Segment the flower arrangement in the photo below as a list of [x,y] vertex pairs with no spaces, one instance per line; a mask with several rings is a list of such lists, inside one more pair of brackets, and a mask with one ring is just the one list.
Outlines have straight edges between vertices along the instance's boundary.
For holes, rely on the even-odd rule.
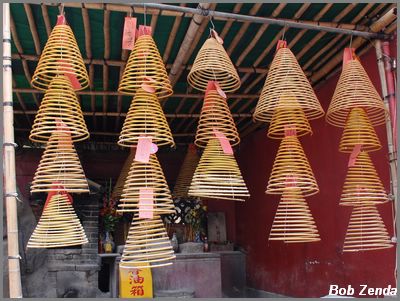
[[103,198],[103,206],[100,210],[100,216],[102,217],[104,230],[107,232],[113,232],[118,222],[121,218],[122,214],[118,213],[116,209],[116,207],[117,201],[115,200],[109,199],[106,193]]

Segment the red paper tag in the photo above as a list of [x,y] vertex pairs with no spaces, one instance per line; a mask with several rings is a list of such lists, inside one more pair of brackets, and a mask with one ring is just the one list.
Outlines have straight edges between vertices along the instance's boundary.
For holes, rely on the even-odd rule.
[[58,15],[57,17],[57,21],[56,25],[66,25],[66,20],[64,15]]
[[342,67],[344,68],[345,65],[348,61],[356,59],[355,50],[355,48],[346,48],[344,49],[343,58],[343,63]]
[[152,30],[151,26],[149,26],[139,25],[138,32],[138,37],[144,35],[152,35]]
[[150,154],[155,154],[158,150],[158,148],[156,144],[152,143],[152,138],[150,137],[139,137],[134,160],[140,162],[144,163],[148,163],[149,162]]
[[72,206],[73,202],[73,200],[71,195],[67,192],[66,192],[64,187],[62,186],[60,182],[54,182],[52,187],[50,188],[54,189],[58,189],[55,191],[50,191],[48,194],[48,196],[45,202],[43,210],[46,208],[50,200],[53,196],[58,194],[62,195],[66,195],[68,200]]
[[146,76],[145,75],[142,85],[141,84],[142,89],[149,93],[155,93],[155,89],[153,85],[154,82],[155,84],[155,80],[153,78]]
[[122,49],[128,50],[132,50],[134,46],[135,41],[136,31],[137,18],[131,17],[125,17],[123,33],[122,44]]
[[285,125],[285,137],[292,136],[296,136],[296,134],[297,134],[295,125]]
[[218,139],[222,148],[224,153],[233,155],[233,150],[231,146],[229,141],[223,133],[215,129],[213,129],[213,131],[215,135]]
[[219,85],[217,81],[208,81],[206,92],[205,91],[205,95],[206,97],[208,93],[213,90],[217,91],[218,94],[222,97],[226,99],[226,95],[225,93]]
[[361,144],[356,144],[353,149],[352,154],[351,152],[348,164],[348,167],[350,167],[354,166],[356,161],[357,157],[361,151]]
[[285,181],[285,187],[296,187],[297,185],[297,177],[294,175],[287,175]]
[[211,33],[213,37],[217,40],[218,43],[222,45],[224,41],[223,40],[219,35],[214,29],[211,29]]
[[61,67],[61,70],[64,71],[64,75],[68,77],[74,89],[80,89],[81,87],[81,85],[70,63],[64,60],[59,60],[59,63]]
[[278,41],[277,45],[276,50],[278,50],[282,48],[286,48],[287,46],[287,42],[284,40],[278,40]]
[[153,218],[154,200],[154,193],[152,188],[140,188],[139,193],[139,218]]

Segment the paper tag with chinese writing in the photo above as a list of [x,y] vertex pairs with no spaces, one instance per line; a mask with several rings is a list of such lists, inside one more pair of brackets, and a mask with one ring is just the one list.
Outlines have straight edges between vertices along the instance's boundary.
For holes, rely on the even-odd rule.
[[138,32],[138,37],[144,35],[152,35],[152,30],[151,26],[139,25]]
[[354,166],[356,161],[357,157],[361,151],[361,144],[356,144],[353,149],[352,153],[351,153],[349,158],[348,167],[350,167]]
[[131,17],[125,17],[123,33],[122,44],[122,49],[128,50],[132,50],[134,46],[135,40],[136,30],[137,18]]
[[225,99],[226,99],[226,95],[225,93],[219,85],[217,81],[215,81],[214,84],[216,90],[219,95]]
[[284,128],[285,133],[285,137],[292,136],[296,136],[297,132],[296,134],[296,129],[295,125],[285,125],[285,130]]
[[153,218],[154,195],[153,189],[151,188],[140,188],[139,193],[139,218]]
[[346,48],[344,49],[343,58],[343,63],[342,68],[344,68],[344,67],[348,61],[356,59],[355,58],[355,48]]
[[277,44],[276,50],[278,50],[282,48],[286,48],[287,46],[287,42],[284,40],[279,40]]
[[68,77],[74,89],[80,89],[81,87],[81,85],[75,73],[71,64],[64,60],[59,60],[59,63],[61,67],[61,70],[64,71],[64,75]]
[[57,17],[57,21],[56,25],[66,25],[66,20],[64,15],[58,15]]
[[134,160],[140,162],[144,163],[148,163],[149,161],[150,156],[152,148],[152,138],[150,137],[139,137]]
[[233,155],[233,150],[231,146],[229,141],[223,133],[215,129],[213,129],[213,131],[215,135],[218,139],[222,148],[222,149],[225,154],[229,154]]
[[212,36],[216,39],[218,43],[222,45],[224,41],[223,40],[219,35],[213,28],[211,31]]
[[155,92],[155,87],[154,89],[153,83],[155,83],[155,80],[152,78],[148,76],[145,76],[144,79],[143,83],[141,85],[142,89],[146,91],[146,92],[153,93]]

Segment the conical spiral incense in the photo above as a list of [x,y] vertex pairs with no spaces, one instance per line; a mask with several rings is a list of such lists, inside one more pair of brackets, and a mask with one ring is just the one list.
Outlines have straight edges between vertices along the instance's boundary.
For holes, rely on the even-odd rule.
[[131,151],[124,163],[121,171],[113,190],[111,196],[113,199],[118,198],[122,195],[123,188],[131,166],[134,159],[135,153]]
[[318,193],[319,189],[312,170],[300,142],[296,136],[285,136],[282,140],[277,153],[267,187],[266,194],[283,194],[285,190],[290,188],[295,190],[300,189],[305,197]]
[[295,129],[298,137],[311,133],[312,135],[312,130],[308,120],[304,112],[301,108],[299,104],[296,105],[297,99],[296,101],[295,96],[291,96],[290,94],[283,94],[272,116],[272,119],[268,129],[268,137],[274,139],[283,139],[285,135],[285,130],[288,128]]
[[74,77],[80,83],[74,86],[74,90],[81,90],[87,88],[89,85],[89,77],[85,66],[76,40],[70,26],[61,24],[54,27],[47,41],[35,71],[32,77],[31,84],[34,88],[41,90],[47,90],[53,78],[58,75],[65,75]]
[[374,250],[389,248],[393,247],[388,232],[382,219],[376,207],[377,206],[355,206],[351,215],[343,247],[343,252],[352,252]]
[[[55,130],[51,136],[42,156],[31,186],[31,193],[38,192],[61,191],[65,191],[71,193],[88,193],[89,189],[87,181],[78,156],[72,142],[69,134],[61,131]],[[61,184],[64,188],[62,189],[54,188],[54,183]]]
[[29,139],[35,142],[46,143],[51,135],[57,128],[57,124],[61,121],[67,125],[68,129],[68,133],[70,133],[73,141],[81,141],[88,138],[89,134],[78,99],[72,87],[70,80],[64,75],[54,76],[51,82],[49,88],[45,93],[38,112],[35,117],[34,123],[30,134]]
[[83,244],[88,243],[88,240],[81,224],[67,195],[59,194],[54,194],[45,205],[42,215],[38,223],[27,244],[27,248],[46,248],[63,247]]
[[364,151],[369,152],[378,150],[382,147],[375,131],[373,127],[368,118],[367,114],[363,108],[353,108],[350,112],[346,123],[340,143],[339,150],[341,152],[347,153],[351,153],[356,145],[361,145]]
[[361,151],[357,156],[354,165],[349,167],[343,188],[340,201],[340,205],[360,206],[361,205],[372,205],[384,203],[389,200],[388,196],[372,162],[370,157],[367,152]]
[[205,148],[210,138],[215,138],[214,128],[224,134],[226,138],[230,141],[231,146],[234,146],[240,143],[240,138],[235,123],[225,99],[218,94],[216,90],[210,90],[205,97],[195,138],[195,144],[200,147]]
[[328,109],[326,117],[327,122],[338,127],[344,127],[346,123],[348,115],[353,108],[363,108],[366,112],[370,121],[373,126],[384,124],[387,112],[382,99],[376,90],[363,67],[359,61],[357,59],[349,61],[345,64],[338,82],[331,102]]
[[316,241],[320,241],[318,230],[315,224],[314,220],[307,203],[299,189],[285,189],[277,209],[268,240],[280,240],[289,243],[311,242]]
[[214,37],[210,37],[205,42],[199,51],[195,59],[187,79],[189,84],[194,88],[201,91],[206,91],[207,87],[209,81],[217,81],[224,92],[233,92],[240,88],[240,79],[236,70],[231,60],[223,47]]
[[[170,191],[159,162],[155,154],[151,154],[150,159],[148,163],[144,163],[134,160],[127,177],[124,186],[123,191],[117,211],[122,212],[151,212],[154,214],[168,214],[175,213],[175,208]],[[152,189],[153,196],[152,203],[140,205],[140,193],[141,189]]]
[[136,215],[132,221],[121,259],[119,266],[122,268],[152,268],[170,265],[175,258],[174,252],[170,241],[161,218],[158,215],[151,219],[140,219]]
[[174,197],[178,197],[183,198],[188,197],[188,193],[189,189],[194,173],[199,162],[200,158],[195,149],[193,145],[189,146],[188,150],[181,167],[174,188],[173,193],[172,193]]
[[189,196],[205,198],[211,198],[231,200],[244,201],[244,198],[250,196],[247,188],[242,176],[234,155],[224,153],[218,139],[214,138],[210,139],[202,155],[199,163],[195,171],[189,190]]
[[136,146],[138,142],[138,138],[141,136],[151,136],[153,142],[159,146],[168,145],[175,146],[171,131],[160,104],[155,94],[147,92],[141,88],[138,88],[137,92],[134,97],[123,125],[119,138],[118,144],[122,146],[129,147]]
[[155,93],[159,99],[169,97],[173,92],[171,84],[164,64],[157,47],[151,35],[144,34],[144,35],[139,36],[130,55],[121,80],[119,86],[118,91],[121,93],[131,95],[135,95],[137,91],[145,81],[148,85],[155,89]]
[[315,119],[323,116],[324,112],[308,80],[292,52],[287,48],[280,48],[277,52],[272,62],[263,88],[252,118],[258,121],[266,122],[270,122],[282,96],[289,95],[288,104],[295,108],[299,106],[304,112],[308,119]]

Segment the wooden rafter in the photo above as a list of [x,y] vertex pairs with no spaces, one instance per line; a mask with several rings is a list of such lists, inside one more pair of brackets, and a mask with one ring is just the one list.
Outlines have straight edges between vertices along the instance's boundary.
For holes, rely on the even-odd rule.
[[[219,34],[222,39],[224,39],[226,35],[229,31],[234,21],[235,20],[227,20],[224,26],[222,32],[221,30],[220,34]],[[243,5],[243,3],[237,3],[234,8],[233,11],[233,13],[239,13]]]
[[34,43],[36,54],[39,55],[41,54],[41,49],[40,42],[35,22],[30,4],[24,3],[24,7],[27,17],[29,25],[32,35]]
[[50,36],[51,30],[52,30],[50,21],[48,13],[47,5],[46,5],[42,3],[41,5],[41,9],[43,18],[45,25],[47,36]]
[[[175,41],[175,38],[182,20],[182,16],[177,16],[179,17],[176,17],[172,28],[170,33],[168,41],[164,52],[163,59],[163,60],[165,64],[168,60],[173,45]],[[186,6],[186,4],[180,4],[180,6]]]

